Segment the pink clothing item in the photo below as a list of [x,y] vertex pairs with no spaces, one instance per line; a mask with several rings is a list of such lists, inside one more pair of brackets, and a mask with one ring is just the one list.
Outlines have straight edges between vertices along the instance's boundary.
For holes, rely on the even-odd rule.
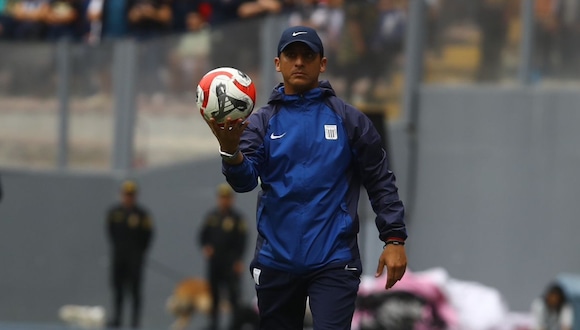
[[[438,314],[446,323],[448,328],[452,329],[458,325],[458,316],[456,312],[450,304],[447,298],[438,285],[433,281],[426,277],[418,276],[407,270],[403,278],[392,287],[389,291],[402,291],[411,293],[423,298],[434,306]],[[386,272],[380,278],[369,277],[363,280],[359,289],[358,295],[363,296],[375,293],[385,292]],[[365,317],[369,317],[364,313],[356,310],[353,319],[353,329],[358,329],[360,323]],[[418,328],[414,330],[422,330],[424,329]]]

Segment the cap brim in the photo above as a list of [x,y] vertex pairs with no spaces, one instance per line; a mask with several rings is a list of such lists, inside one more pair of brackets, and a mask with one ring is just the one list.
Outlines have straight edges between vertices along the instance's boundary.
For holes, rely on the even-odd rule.
[[293,43],[295,43],[300,42],[305,44],[313,51],[320,54],[320,50],[316,45],[311,42],[303,40],[292,40],[282,45],[284,46],[280,47],[278,54],[279,55],[283,52],[286,47]]

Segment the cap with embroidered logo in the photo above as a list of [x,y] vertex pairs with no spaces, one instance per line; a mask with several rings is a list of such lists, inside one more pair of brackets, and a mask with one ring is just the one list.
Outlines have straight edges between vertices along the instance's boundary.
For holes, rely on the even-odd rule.
[[321,39],[320,38],[315,30],[309,27],[301,26],[294,26],[286,29],[282,34],[280,40],[278,44],[278,57],[286,47],[292,43],[296,42],[300,42],[304,43],[310,47],[314,52],[318,53],[322,56],[324,56],[324,51]]

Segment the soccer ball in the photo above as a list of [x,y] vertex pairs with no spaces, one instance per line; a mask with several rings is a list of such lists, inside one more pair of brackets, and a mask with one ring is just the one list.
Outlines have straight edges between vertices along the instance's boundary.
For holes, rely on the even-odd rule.
[[196,102],[199,108],[201,114],[207,122],[213,117],[218,124],[223,124],[228,117],[234,120],[241,118],[244,119],[250,115],[254,107],[256,99],[256,91],[255,86],[250,77],[241,71],[237,69],[229,67],[222,67],[213,70],[205,74],[201,79],[197,87]]

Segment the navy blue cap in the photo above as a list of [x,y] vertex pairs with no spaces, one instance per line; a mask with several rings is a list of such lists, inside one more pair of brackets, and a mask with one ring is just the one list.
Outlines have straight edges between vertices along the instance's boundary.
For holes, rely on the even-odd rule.
[[296,42],[300,42],[304,43],[310,47],[314,52],[318,53],[322,56],[324,55],[324,51],[321,39],[320,38],[315,30],[309,27],[301,26],[295,26],[287,28],[282,34],[278,46],[278,57],[284,49],[290,44]]

